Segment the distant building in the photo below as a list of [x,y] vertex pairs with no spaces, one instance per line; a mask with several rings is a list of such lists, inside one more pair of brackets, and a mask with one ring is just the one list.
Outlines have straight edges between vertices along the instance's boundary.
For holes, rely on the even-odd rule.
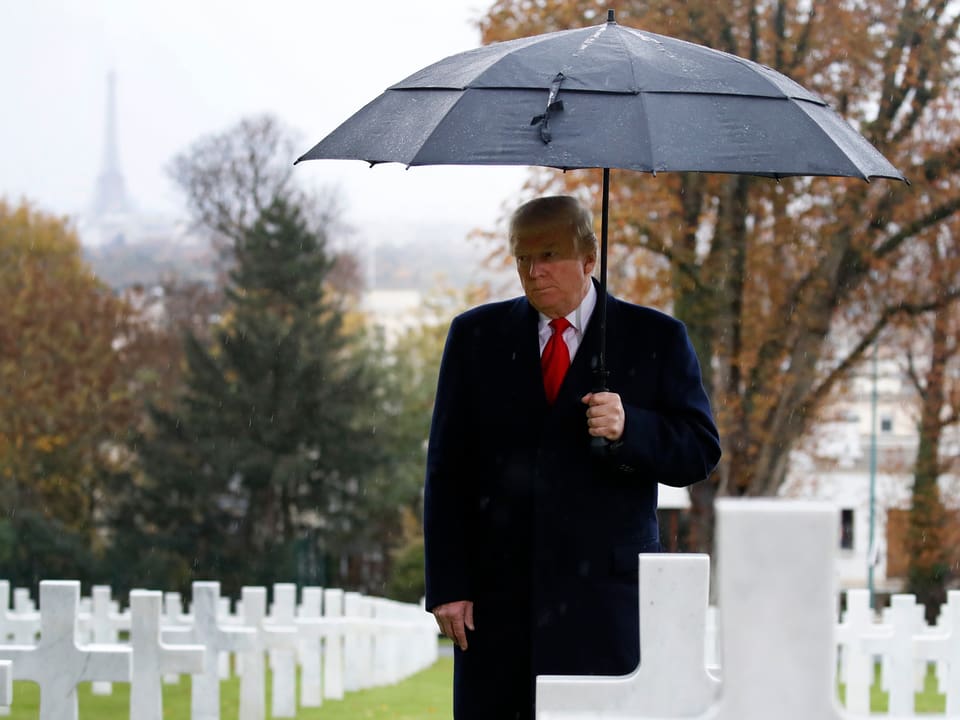
[[[839,555],[837,563],[838,580],[843,588],[866,587],[868,583],[868,562],[873,564],[875,589],[880,592],[898,592],[904,587],[906,514],[910,507],[914,465],[918,444],[918,399],[897,360],[880,356],[875,379],[870,359],[861,366],[844,398],[825,409],[805,448],[793,452],[787,479],[780,492],[780,496],[831,501],[839,510]],[[940,478],[941,495],[947,507],[960,508],[960,478],[946,474]],[[870,507],[871,463],[874,415],[876,419],[876,457],[874,479],[874,545],[870,545]],[[945,436],[944,452],[957,454],[960,436],[955,428]],[[876,386],[876,410],[873,404],[875,382]]]
[[117,104],[117,85],[115,73],[111,71],[107,76],[101,168],[94,184],[91,201],[88,209],[77,217],[77,229],[82,243],[89,247],[120,246],[160,240],[181,243],[190,240],[186,228],[167,217],[139,209],[128,190],[121,164],[118,137]]
[[393,346],[401,337],[424,322],[421,292],[411,289],[375,289],[365,292],[361,301],[361,310],[366,316],[371,324],[382,331],[388,347]]
[[91,210],[93,217],[104,220],[114,217],[120,217],[133,214],[134,207],[127,194],[125,181],[120,168],[117,140],[116,113],[116,80],[114,71],[109,71],[107,78],[107,92],[105,112],[105,126],[101,172],[97,178],[94,197]]

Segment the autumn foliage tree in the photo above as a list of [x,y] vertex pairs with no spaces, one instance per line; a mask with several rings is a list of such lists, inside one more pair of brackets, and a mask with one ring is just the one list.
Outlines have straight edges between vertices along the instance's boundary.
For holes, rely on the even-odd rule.
[[96,279],[82,259],[78,239],[64,218],[52,216],[23,203],[14,206],[0,200],[0,413],[0,494],[3,510],[0,520],[0,556],[6,577],[15,582],[32,583],[39,578],[60,575],[79,576],[91,571],[98,542],[97,519],[106,501],[102,485],[103,473],[116,459],[115,450],[138,413],[136,337],[140,330],[130,307]]
[[[414,506],[421,484],[424,427],[417,420],[420,398],[413,398],[379,343],[364,336],[362,320],[354,308],[359,286],[358,267],[348,253],[333,251],[331,241],[340,228],[334,196],[306,193],[291,175],[293,153],[289,132],[270,116],[246,118],[225,131],[201,138],[173,160],[170,174],[184,194],[194,225],[220,247],[222,302],[203,293],[163,296],[164,314],[180,320],[185,361],[179,372],[165,373],[182,384],[152,406],[147,430],[133,438],[129,450],[138,462],[113,480],[119,499],[111,516],[116,542],[111,546],[120,586],[157,585],[186,588],[193,578],[216,576],[231,593],[244,584],[285,580],[381,591],[391,548],[399,542],[400,506]],[[218,319],[205,325],[206,311],[216,307]]]
[[[907,372],[919,398],[918,426],[919,440],[913,471],[914,478],[906,539],[908,563],[907,587],[926,608],[928,622],[934,622],[946,596],[947,583],[960,573],[957,563],[960,558],[960,509],[947,507],[941,494],[939,478],[957,467],[957,456],[944,450],[945,435],[960,424],[960,302],[955,301],[942,304],[917,318],[908,326],[899,328]],[[927,281],[948,295],[960,273],[960,245],[949,229],[945,228],[939,235],[930,237],[915,249],[928,270]],[[911,272],[909,265],[903,271]]]
[[[956,277],[945,291],[923,284],[923,272],[906,279],[896,270],[916,245],[957,224],[960,195],[960,123],[958,119],[958,15],[948,2],[928,0],[872,0],[829,3],[711,0],[625,0],[616,5],[618,23],[670,35],[732,53],[771,66],[820,94],[905,174],[912,185],[882,181],[798,178],[775,181],[759,177],[686,173],[650,175],[614,171],[611,188],[612,289],[634,300],[666,307],[686,323],[697,348],[720,427],[724,453],[721,469],[708,481],[692,486],[694,546],[709,551],[713,532],[713,498],[718,495],[773,495],[784,481],[790,449],[806,430],[816,411],[884,329],[893,322],[932,309],[956,292]],[[608,4],[590,0],[498,0],[480,23],[485,43],[603,22]],[[557,173],[541,170],[532,175],[531,191],[567,190],[598,198],[600,172]]]

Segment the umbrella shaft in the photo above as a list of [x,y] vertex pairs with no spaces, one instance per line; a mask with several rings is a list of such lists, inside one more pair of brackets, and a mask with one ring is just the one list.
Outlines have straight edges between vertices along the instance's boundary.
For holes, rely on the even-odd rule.
[[607,391],[606,344],[607,312],[607,270],[608,236],[609,194],[610,168],[603,168],[602,193],[600,260],[600,272],[599,331],[599,361],[595,381],[595,391]]

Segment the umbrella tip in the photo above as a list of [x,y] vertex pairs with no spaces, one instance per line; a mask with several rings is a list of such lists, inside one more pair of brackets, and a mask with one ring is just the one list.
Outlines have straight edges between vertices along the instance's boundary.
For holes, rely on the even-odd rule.
[[607,16],[607,22],[610,23],[615,23],[615,13],[613,9],[608,9]]

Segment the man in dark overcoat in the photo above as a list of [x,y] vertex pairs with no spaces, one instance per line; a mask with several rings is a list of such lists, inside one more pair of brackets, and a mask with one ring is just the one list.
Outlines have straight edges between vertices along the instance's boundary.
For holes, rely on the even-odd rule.
[[[450,327],[441,366],[429,443],[425,489],[426,603],[444,634],[454,640],[454,717],[458,720],[531,720],[534,715],[535,677],[540,674],[623,675],[638,666],[638,552],[658,552],[657,483],[681,487],[705,479],[720,459],[720,444],[696,356],[682,323],[656,310],[601,296],[591,274],[598,257],[590,213],[570,196],[536,198],[517,209],[510,222],[510,242],[525,297],[479,306],[455,318]],[[609,392],[592,392],[598,347],[597,303],[607,302]],[[593,437],[607,438],[606,452],[591,452]]]

